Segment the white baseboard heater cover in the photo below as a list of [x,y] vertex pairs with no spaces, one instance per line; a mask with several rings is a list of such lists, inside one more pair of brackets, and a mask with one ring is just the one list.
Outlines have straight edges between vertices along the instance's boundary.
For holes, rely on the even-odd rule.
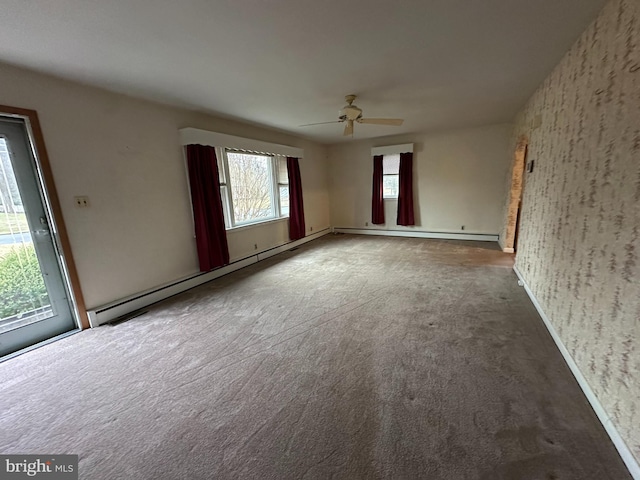
[[368,235],[389,236],[437,239],[462,240],[481,241],[498,242],[499,235],[495,234],[461,233],[433,232],[409,230],[363,229],[345,227],[334,227],[333,230],[336,233],[344,233]]
[[296,241],[286,243],[232,263],[209,272],[196,274],[131,296],[88,311],[90,326],[94,328],[180,293],[240,269],[256,263],[330,233],[330,227]]

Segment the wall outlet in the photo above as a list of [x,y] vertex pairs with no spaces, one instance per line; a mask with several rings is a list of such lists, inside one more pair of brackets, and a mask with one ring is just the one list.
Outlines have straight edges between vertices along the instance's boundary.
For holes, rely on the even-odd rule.
[[365,222],[365,226],[369,226],[369,222]]
[[73,198],[75,199],[74,200],[76,207],[80,208],[84,208],[89,207],[89,198],[86,196],[77,196]]

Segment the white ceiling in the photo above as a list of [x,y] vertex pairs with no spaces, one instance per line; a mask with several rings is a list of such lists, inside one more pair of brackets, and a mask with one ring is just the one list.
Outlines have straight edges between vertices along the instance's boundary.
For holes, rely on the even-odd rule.
[[343,125],[337,124],[299,128],[300,124],[335,120],[347,93],[359,94],[357,103],[367,117],[404,117],[403,127],[356,125],[355,139],[509,121],[604,5],[604,0],[159,0],[0,0],[0,60],[121,92],[258,123],[326,143],[340,142]]

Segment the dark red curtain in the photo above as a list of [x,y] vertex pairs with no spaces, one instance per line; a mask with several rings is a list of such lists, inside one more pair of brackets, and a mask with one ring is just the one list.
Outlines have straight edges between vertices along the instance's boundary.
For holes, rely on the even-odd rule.
[[407,226],[415,225],[414,216],[413,189],[413,170],[412,163],[413,153],[400,153],[399,182],[399,192],[398,201],[397,224]]
[[287,157],[287,167],[289,182],[289,236],[291,240],[297,240],[305,237],[305,225],[302,186],[298,158],[291,157]]
[[385,224],[383,192],[383,155],[377,155],[373,157],[373,183],[372,192],[373,190],[372,199],[372,224]]
[[229,254],[225,228],[222,203],[220,193],[219,176],[215,151],[214,147],[199,145],[187,145],[187,158],[197,246],[200,270],[205,272],[229,263]]

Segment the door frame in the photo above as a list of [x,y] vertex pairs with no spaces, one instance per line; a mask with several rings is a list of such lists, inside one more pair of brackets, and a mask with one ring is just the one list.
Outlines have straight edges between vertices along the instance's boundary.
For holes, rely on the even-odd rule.
[[83,295],[64,220],[50,165],[49,159],[45,145],[44,138],[36,110],[0,105],[0,117],[22,119],[25,123],[29,141],[36,164],[42,176],[42,181],[44,190],[43,194],[47,201],[54,225],[52,230],[57,233],[53,235],[62,254],[62,262],[66,270],[71,296],[71,310],[75,315],[78,326],[81,330],[89,328],[89,321]]
[[514,239],[513,243],[514,253],[517,253],[518,247],[518,240],[521,226],[522,218],[523,205],[525,184],[526,184],[527,163],[528,151],[528,143],[526,143],[524,147],[523,159],[522,164],[522,177],[517,209],[516,221],[514,235]]
[[515,248],[516,232],[520,225],[525,176],[526,159],[529,147],[529,138],[525,135],[521,135],[518,140],[513,159],[511,174],[511,181],[509,201],[507,213],[506,232],[503,248],[503,252],[515,253]]

